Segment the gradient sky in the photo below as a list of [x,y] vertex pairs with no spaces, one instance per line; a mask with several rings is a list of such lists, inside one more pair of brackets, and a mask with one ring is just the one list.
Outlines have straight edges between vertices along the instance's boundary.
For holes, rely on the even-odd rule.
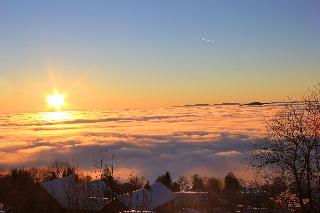
[[[155,106],[200,103],[263,101],[281,101],[305,90],[320,79],[320,1],[270,0],[223,0],[219,1],[189,0],[102,1],[58,0],[53,1],[37,0],[1,0],[0,5],[0,112],[37,111],[46,110],[45,96],[55,88],[67,94],[68,109],[95,109]],[[214,41],[214,43],[203,41],[202,37]]]

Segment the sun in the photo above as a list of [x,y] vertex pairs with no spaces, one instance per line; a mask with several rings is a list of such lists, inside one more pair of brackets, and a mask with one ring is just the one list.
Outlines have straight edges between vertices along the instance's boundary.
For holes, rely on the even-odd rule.
[[49,106],[49,107],[53,108],[57,110],[59,110],[63,107],[64,103],[64,97],[65,99],[64,95],[61,94],[57,92],[54,92],[54,93],[48,96],[47,98],[47,102]]

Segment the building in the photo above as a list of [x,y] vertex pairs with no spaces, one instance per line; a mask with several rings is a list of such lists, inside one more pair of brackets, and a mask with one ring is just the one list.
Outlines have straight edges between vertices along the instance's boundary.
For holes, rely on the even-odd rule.
[[[68,210],[101,211],[105,206],[107,201],[104,197],[107,191],[107,187],[105,183],[99,180],[94,181],[82,182],[78,182],[74,176],[70,176],[63,178],[55,179],[41,183],[40,186],[45,190],[43,190],[51,196],[48,196],[54,199],[60,208]],[[47,195],[43,197],[48,197]]]
[[207,209],[209,206],[209,193],[207,192],[200,192],[186,191],[182,191],[180,192],[176,192],[174,193],[175,197],[173,204],[175,208],[175,209],[179,210],[184,209],[203,210]]
[[150,186],[150,189],[143,188],[133,192],[125,194],[117,198],[118,200],[126,206],[128,210],[133,211],[146,211],[165,212],[173,207],[171,201],[173,201],[175,196],[174,196],[173,192],[161,183],[157,182]]

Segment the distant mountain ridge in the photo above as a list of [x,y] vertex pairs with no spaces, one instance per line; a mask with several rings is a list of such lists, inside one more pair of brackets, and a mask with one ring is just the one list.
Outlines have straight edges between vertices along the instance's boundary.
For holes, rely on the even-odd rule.
[[172,106],[175,107],[200,107],[217,106],[260,106],[269,105],[280,106],[285,105],[291,103],[297,104],[301,102],[295,101],[290,101],[292,102],[286,101],[282,101],[264,102],[254,101],[252,102],[245,103],[233,102],[226,102],[213,104],[203,103],[192,104],[178,105]]

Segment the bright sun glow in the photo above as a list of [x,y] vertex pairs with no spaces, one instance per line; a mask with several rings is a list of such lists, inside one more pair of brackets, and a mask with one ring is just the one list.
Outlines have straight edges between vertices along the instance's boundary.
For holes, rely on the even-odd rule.
[[53,94],[48,96],[47,99],[48,105],[51,107],[57,109],[55,110],[60,110],[61,108],[64,104],[64,95],[57,93],[59,92],[54,92]]
[[41,118],[45,120],[46,121],[64,121],[70,119],[72,117],[70,112],[66,112],[64,111],[62,112],[45,112],[41,114]]

